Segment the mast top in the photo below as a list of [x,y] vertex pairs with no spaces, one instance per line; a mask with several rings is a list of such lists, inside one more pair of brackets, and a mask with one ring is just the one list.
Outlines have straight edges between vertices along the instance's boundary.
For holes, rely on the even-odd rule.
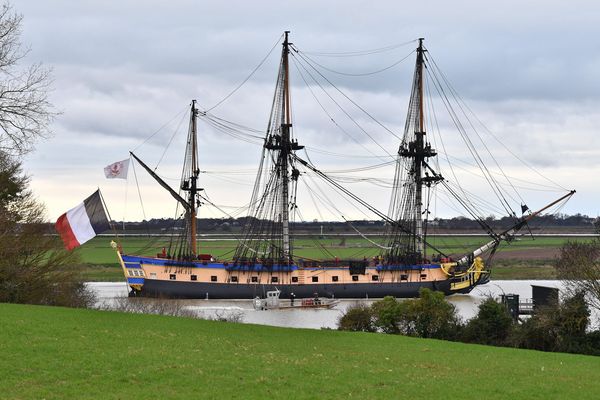
[[424,52],[426,51],[423,46],[423,41],[426,39],[422,38],[418,38],[419,44],[417,50],[417,54],[418,52],[419,57],[422,57]]

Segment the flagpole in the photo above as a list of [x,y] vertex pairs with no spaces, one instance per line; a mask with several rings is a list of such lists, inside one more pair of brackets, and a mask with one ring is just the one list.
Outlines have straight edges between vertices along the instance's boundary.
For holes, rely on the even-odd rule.
[[97,189],[104,208],[108,216],[109,224],[115,235],[118,241],[119,237],[118,232],[114,223],[111,216],[101,191],[99,187]]

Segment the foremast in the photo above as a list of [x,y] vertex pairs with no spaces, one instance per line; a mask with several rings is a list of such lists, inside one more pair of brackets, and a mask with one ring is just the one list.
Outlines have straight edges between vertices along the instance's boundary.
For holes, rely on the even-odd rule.
[[198,197],[198,193],[204,189],[198,188],[198,177],[200,172],[198,166],[197,120],[198,112],[196,105],[196,100],[192,100],[190,116],[190,120],[183,168],[180,189],[188,194],[185,198],[174,189],[169,186],[156,172],[140,159],[132,152],[130,152],[131,156],[165,189],[176,199],[183,208],[185,212],[186,230],[184,243],[176,244],[177,249],[169,249],[169,254],[176,258],[191,259],[197,258],[197,210],[200,204]]
[[198,192],[204,189],[198,188],[198,178],[199,174],[198,159],[197,126],[197,119],[198,111],[196,107],[196,100],[192,100],[190,116],[190,120],[186,151],[185,161],[182,174],[181,186],[181,190],[188,192],[187,198],[189,206],[186,213],[187,220],[189,224],[189,243],[191,255],[196,259],[197,253],[197,209],[200,204],[198,197]]

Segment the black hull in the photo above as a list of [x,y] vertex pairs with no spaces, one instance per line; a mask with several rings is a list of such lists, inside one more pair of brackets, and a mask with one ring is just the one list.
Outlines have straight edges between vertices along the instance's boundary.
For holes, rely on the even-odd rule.
[[419,297],[419,289],[425,288],[450,294],[450,280],[430,282],[373,283],[342,284],[274,285],[250,284],[207,283],[199,282],[182,282],[145,279],[142,290],[139,294],[146,297],[158,297],[196,299],[250,299],[264,296],[266,292],[277,289],[281,291],[281,298],[288,298],[291,292],[298,298],[314,297],[315,293],[322,297],[347,298],[382,298],[386,296],[393,296],[399,298],[412,298]]

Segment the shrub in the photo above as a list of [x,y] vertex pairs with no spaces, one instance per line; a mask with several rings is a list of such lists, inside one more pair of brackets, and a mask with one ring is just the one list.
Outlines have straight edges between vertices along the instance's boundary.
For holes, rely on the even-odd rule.
[[348,308],[343,316],[342,315],[338,321],[338,330],[352,331],[375,332],[376,329],[373,323],[371,308],[363,304],[358,304]]
[[444,294],[440,292],[434,292],[428,289],[421,289],[419,298],[401,301],[397,301],[394,297],[388,296],[381,300],[374,302],[370,307],[360,304],[349,308],[338,322],[338,329],[342,330],[374,332],[378,330],[385,333],[396,334],[426,338],[434,338],[451,340],[457,337],[461,327],[459,319],[454,306],[446,301]]
[[587,333],[590,313],[585,300],[585,296],[580,292],[566,299],[562,303],[555,306],[545,307],[539,310],[516,330],[512,340],[514,345],[518,347],[546,351],[580,353],[593,353],[593,337]]
[[497,302],[493,298],[489,297],[479,305],[477,315],[468,322],[461,336],[463,341],[471,343],[475,343],[493,345],[505,345],[513,329],[514,322],[504,305]]
[[427,338],[433,338],[451,340],[455,339],[458,335],[461,328],[460,323],[455,306],[446,301],[444,294],[441,292],[435,292],[423,287],[418,299],[412,299],[401,303],[401,317],[399,327],[401,333],[406,335]]
[[392,334],[396,334],[400,333],[399,325],[401,321],[403,313],[403,309],[402,302],[398,302],[393,296],[387,296],[383,299],[375,302],[371,305],[371,310],[374,326],[378,329],[385,333]]

